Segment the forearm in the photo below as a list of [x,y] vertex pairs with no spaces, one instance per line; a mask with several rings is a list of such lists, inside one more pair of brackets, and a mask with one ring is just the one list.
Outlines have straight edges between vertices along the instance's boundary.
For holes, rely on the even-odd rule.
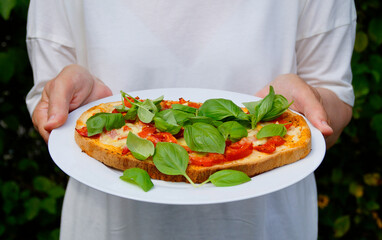
[[325,88],[316,88],[316,89],[320,95],[323,106],[327,114],[328,118],[328,124],[332,127],[333,131],[332,135],[326,137],[327,149],[334,145],[343,130],[350,121],[352,116],[352,107],[340,100],[336,94],[330,90]]

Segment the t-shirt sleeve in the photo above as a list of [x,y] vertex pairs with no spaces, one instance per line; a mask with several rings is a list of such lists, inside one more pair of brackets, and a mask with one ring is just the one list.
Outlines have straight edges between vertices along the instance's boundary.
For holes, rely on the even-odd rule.
[[315,87],[327,88],[335,93],[341,100],[350,105],[354,105],[354,94],[352,85],[351,58],[355,40],[356,20],[356,15],[354,2],[350,0],[338,1],[322,0],[324,1],[307,1],[304,10],[300,16],[296,47],[297,71],[298,75],[304,79],[309,84]]
[[69,25],[67,21],[61,1],[45,0],[36,1],[31,0],[28,12],[27,35],[26,39],[28,54],[33,71],[34,85],[26,97],[26,103],[30,114],[32,114],[41,97],[42,92],[45,85],[48,81],[52,79],[66,66],[75,63],[76,59],[74,46]]

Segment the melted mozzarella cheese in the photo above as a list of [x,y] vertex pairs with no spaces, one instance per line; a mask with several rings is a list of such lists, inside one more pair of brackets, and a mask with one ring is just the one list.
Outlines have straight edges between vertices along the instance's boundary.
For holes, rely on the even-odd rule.
[[110,131],[101,133],[100,137],[99,139],[101,143],[108,145],[114,146],[120,148],[124,147],[126,144],[126,139],[129,132],[131,132],[137,135],[138,133],[142,131],[142,126],[137,124],[129,123],[124,124],[131,129],[128,130],[124,130],[124,127],[118,129],[114,129]]
[[291,136],[292,136],[292,141],[297,142],[299,139],[301,135],[301,129],[299,127],[295,127],[293,126],[289,128],[288,131],[286,135]]

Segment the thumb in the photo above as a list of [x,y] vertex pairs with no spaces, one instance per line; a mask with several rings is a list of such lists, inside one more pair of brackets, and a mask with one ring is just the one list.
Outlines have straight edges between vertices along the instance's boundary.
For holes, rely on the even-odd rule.
[[66,121],[68,116],[69,110],[69,104],[73,94],[69,89],[59,88],[62,90],[60,91],[54,91],[54,93],[47,97],[49,98],[48,111],[47,121],[44,126],[44,129],[49,132],[56,128],[57,128],[63,125]]
[[305,116],[312,124],[315,127],[326,137],[331,135],[333,134],[333,130],[329,123],[327,114],[322,105],[317,101],[317,103],[310,105],[309,108],[304,111],[303,111]]

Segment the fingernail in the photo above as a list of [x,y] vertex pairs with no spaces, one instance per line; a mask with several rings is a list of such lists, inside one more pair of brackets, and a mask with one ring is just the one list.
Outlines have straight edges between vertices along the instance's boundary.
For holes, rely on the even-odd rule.
[[330,125],[326,122],[328,121],[321,121],[322,124],[328,126]]
[[48,122],[50,122],[54,120],[56,116],[57,115],[51,115],[48,120]]
[[329,125],[327,121],[323,121],[321,122],[323,126],[324,127],[329,131],[333,131],[332,127]]

